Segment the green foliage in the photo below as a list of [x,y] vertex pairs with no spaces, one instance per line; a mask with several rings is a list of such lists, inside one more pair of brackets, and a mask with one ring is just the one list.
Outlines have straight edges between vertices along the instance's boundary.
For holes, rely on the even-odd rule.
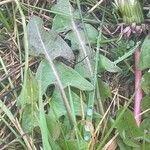
[[[143,111],[145,111],[149,109],[150,109],[150,95],[146,95],[142,100],[141,106]],[[148,111],[148,113],[149,113],[149,112]]]
[[[86,23],[84,24],[86,32],[85,34],[84,28],[81,22],[79,23],[78,24],[77,28],[79,32],[82,39],[82,43],[83,42],[85,46],[89,44],[87,40],[87,37],[90,43],[91,44],[95,44],[97,40],[98,35],[98,31],[91,25]],[[75,33],[72,31],[71,31],[64,37],[67,39],[71,41],[73,51],[74,50],[82,48],[80,46],[80,44],[77,38]]]
[[69,7],[71,7],[73,9],[69,1],[70,0],[60,0],[52,7],[52,11],[53,10],[60,13],[60,14],[63,13],[67,15],[70,15],[69,11]]
[[100,57],[99,68],[100,72],[105,71],[105,70],[109,72],[120,72],[121,70],[115,63],[111,61],[106,57],[102,55],[100,55]]
[[38,122],[38,118],[39,120],[38,115],[39,117],[37,109],[36,110],[35,106],[30,105],[26,105],[23,110],[22,117],[22,127],[24,131],[24,132],[29,133],[32,131],[33,131],[33,129],[39,125]]
[[[95,54],[91,52],[91,51],[87,45],[89,44],[87,40],[88,39],[90,43],[91,44],[95,44],[97,40],[98,35],[98,31],[90,24],[85,23],[83,28],[83,24],[78,20],[74,19],[75,23],[77,22],[77,26],[78,32],[79,32],[85,47],[86,47],[89,58],[91,63],[94,68],[95,64]],[[68,28],[68,30],[72,28],[71,21],[69,17],[63,17],[60,16],[62,15],[56,15],[53,21],[53,25],[52,28],[57,28],[56,31],[66,31],[67,26]],[[84,61],[84,58],[83,54],[79,51],[79,54],[76,61],[79,62],[75,67],[75,70],[79,72],[82,76],[87,78],[89,77],[89,73],[87,67],[87,66]],[[102,56],[100,64],[100,71],[105,70],[112,72],[117,72],[121,70],[112,62],[107,58],[104,56]],[[75,34],[72,29],[66,36],[65,35],[65,39],[69,39],[71,42],[71,46],[73,50],[80,49],[80,45],[78,40]],[[62,13],[66,13],[69,14],[69,10],[68,9],[63,10],[63,11],[60,9],[64,4],[61,5],[61,1],[59,1],[56,6],[55,5],[53,10],[58,11]],[[76,9],[73,13],[75,17],[79,14],[77,10]],[[61,17],[61,18],[62,23],[60,25],[60,20],[58,20]],[[68,2],[65,2],[68,4],[66,4],[69,8]],[[84,30],[84,26],[86,31],[86,33]],[[69,23],[69,28],[68,26]],[[81,61],[82,59],[83,61]]]
[[[140,127],[145,133],[145,134],[149,134],[150,132],[150,122],[149,124],[150,120],[150,117],[148,116],[147,118],[143,120]],[[149,105],[149,104],[148,103],[148,105]],[[148,115],[149,115],[149,114],[148,113]]]
[[[90,51],[92,50],[87,46],[90,42],[91,45],[97,43],[98,31],[90,24],[85,23],[83,28],[83,24],[79,21],[80,20],[74,19],[75,23],[77,22],[77,29],[80,34],[83,43],[87,50],[88,56],[93,67],[95,66],[95,53]],[[66,34],[65,39],[67,39],[71,41],[71,48],[74,50],[79,49],[79,50],[81,49],[80,44],[76,35],[73,28],[72,27],[72,23],[70,18],[65,16],[62,17],[61,15],[57,15],[54,17],[52,29],[56,30],[57,32],[61,32],[68,31],[70,32]],[[82,76],[87,78],[89,77],[89,73],[87,67],[87,66],[84,61],[84,58],[84,57],[80,50],[76,61],[79,62],[75,67],[75,71],[76,69]],[[100,71],[105,70],[112,72],[116,72],[120,71],[120,68],[118,67],[112,62],[107,58],[105,56],[101,56],[100,69],[99,69]],[[51,9],[59,12],[68,14],[70,13],[68,9],[66,10],[59,9],[64,5],[65,5],[65,8],[70,6],[69,5],[67,1],[66,4],[62,4],[62,1],[60,1],[53,7],[55,8]],[[77,10],[76,10],[74,11],[73,11],[75,18],[79,14]],[[68,30],[72,29],[71,31]],[[61,20],[61,24],[60,22]],[[85,26],[85,30],[84,29]],[[86,32],[84,31],[86,30]],[[83,61],[81,61],[82,59]]]
[[[141,84],[143,90],[146,94],[146,96],[144,96],[141,103],[141,107],[143,112],[145,111],[144,115],[143,113],[144,119],[141,124],[141,129],[145,132],[147,132],[144,134],[149,134],[150,130],[150,126],[149,124],[150,118],[149,114],[150,116],[150,110],[149,112],[150,106],[150,73],[148,72],[147,72],[143,75],[142,79]],[[144,145],[146,146],[149,144]]]
[[[122,139],[125,144],[131,147],[139,147],[139,141],[137,139],[142,137],[143,135],[142,129],[141,131],[136,124],[133,114],[130,110],[127,109],[120,120],[119,121],[116,127],[117,127],[118,131],[119,131],[119,135],[120,135]],[[122,110],[121,108],[120,113]],[[118,113],[119,115],[119,112]]]
[[[76,87],[77,88],[84,91],[90,91],[94,89],[93,85],[88,81],[85,79],[77,72],[70,67],[69,67],[62,63],[58,62],[56,62],[55,65],[59,74],[61,80],[64,87],[64,88],[68,86]],[[42,88],[42,94],[44,94],[48,86],[52,84],[56,84],[56,80],[54,75],[49,64],[47,60],[43,60],[38,68],[36,75],[37,81],[42,80],[41,86]],[[41,75],[41,79],[39,78],[40,73]]]
[[143,70],[149,68],[150,68],[150,54],[149,56],[150,50],[150,35],[148,35],[145,39],[142,45],[141,50],[140,62],[139,63],[141,70]]
[[[123,55],[117,59],[114,63],[117,64],[126,59],[130,56],[133,55],[133,54],[135,51],[138,46],[139,48],[139,43],[137,43],[137,45],[131,48],[130,49],[128,52],[124,53],[124,55]],[[126,46],[126,48],[127,48],[127,47]]]
[[74,60],[74,56],[72,51],[71,49],[63,39],[57,34],[53,31],[52,30],[46,31],[43,26],[43,20],[36,16],[32,16],[32,17],[29,22],[27,28],[28,26],[28,37],[30,50],[30,54],[34,56],[39,56],[37,55],[42,54],[46,55],[44,50],[43,48],[44,46],[47,52],[47,53],[51,58],[53,60],[58,57],[62,57],[68,60]]
[[142,78],[141,85],[141,86],[143,90],[146,94],[150,94],[150,72],[148,72],[144,74]]
[[121,137],[118,137],[117,139],[117,143],[120,150],[132,150],[134,148],[130,147],[123,142],[123,138],[122,140]]
[[[68,86],[74,87],[80,90],[85,91],[91,91],[95,89],[92,84],[83,77],[89,77],[86,66],[84,61],[80,63],[75,66],[75,70],[56,60],[55,59],[59,57],[62,57],[68,60],[73,60],[74,56],[71,49],[62,38],[53,31],[54,30],[57,32],[62,32],[70,30],[72,28],[71,24],[71,20],[66,17],[62,17],[57,14],[54,19],[53,22],[52,30],[46,31],[43,27],[43,23],[41,19],[35,16],[34,16],[29,20],[28,29],[28,35],[30,51],[30,54],[34,56],[38,56],[43,53],[45,56],[49,55],[54,62],[54,64],[59,75],[64,88]],[[39,124],[42,133],[42,137],[48,139],[48,130],[51,134],[49,136],[55,140],[59,139],[61,133],[61,129],[57,121],[60,117],[65,116],[67,112],[64,105],[61,95],[57,87],[56,79],[49,63],[46,59],[45,59],[40,62],[38,69],[36,73],[36,79],[38,82],[40,95],[39,102]],[[98,35],[98,31],[91,25],[86,23],[85,26],[86,34],[81,23],[80,22],[77,28],[82,38],[82,41],[87,49],[91,63],[94,68],[95,64],[95,52],[90,53],[92,52],[88,45],[88,41],[90,44],[95,44],[97,40]],[[122,71],[115,63],[111,61],[106,57],[99,54],[98,71],[102,72],[105,71],[113,72],[117,72]],[[49,102],[50,108],[48,111],[48,115],[45,116],[42,100],[42,96],[46,91],[49,85],[51,85],[54,84],[55,88],[52,96]],[[77,61],[84,59],[82,54],[80,51],[80,46],[78,42],[77,38],[73,31],[72,31],[67,34],[65,38],[71,41],[71,45],[72,49],[79,49],[79,53]],[[111,96],[111,91],[106,83],[99,80],[100,94],[103,100]],[[73,92],[72,93],[73,106],[75,111],[75,116],[81,116],[81,107],[80,100],[79,96]],[[23,119],[22,123],[26,131],[30,131],[37,125],[36,122],[27,128],[24,123],[31,121],[29,120],[34,120],[33,115],[27,120],[24,119],[28,113],[35,113],[36,111],[32,109],[27,110],[25,109],[23,113]],[[76,145],[76,140],[73,140],[70,146],[70,141],[65,141],[65,146],[70,147],[75,147],[74,144]],[[61,0],[57,5],[53,7],[53,10],[59,12],[63,11],[59,7]],[[44,140],[43,143],[50,148],[49,142]],[[83,111],[85,112],[86,104],[82,103]],[[21,104],[24,105],[28,102],[23,99]],[[62,24],[58,23],[58,19],[61,17]],[[50,144],[55,146],[54,141]],[[66,91],[67,96],[69,100],[69,96]],[[53,132],[57,129],[57,133]],[[44,47],[46,50],[45,52],[43,49]],[[29,83],[30,87],[29,90],[32,87]],[[68,14],[68,11],[64,12]],[[88,36],[89,41],[87,39]]]
[[[66,113],[67,113],[64,105],[63,102],[61,95],[58,89],[55,89],[55,90],[51,99],[49,103],[51,107],[49,113],[52,114],[53,114],[58,118],[62,116],[66,115]],[[75,115],[77,116],[81,116],[82,112],[81,114],[82,111],[81,110],[81,105],[79,96],[73,92],[72,91],[73,106],[75,111]],[[84,110],[83,111],[85,110],[86,106],[84,103],[84,101],[82,105],[82,106]],[[67,97],[69,98],[68,92],[66,92]]]
[[[149,110],[150,106],[150,72],[148,71],[147,73],[146,71],[142,78],[141,85],[142,88],[146,95],[144,96],[142,100],[141,105],[142,111],[145,113],[142,115],[144,118],[144,119],[141,124],[141,129],[145,132],[145,136],[148,136],[150,132],[150,123],[149,125],[150,118],[149,114],[150,114]],[[141,55],[139,64],[141,69],[143,70],[145,69],[149,69],[150,67],[150,35],[148,35],[145,39],[142,45],[141,49],[142,51],[141,50]],[[148,150],[150,146],[149,141],[148,142],[144,142],[142,146],[142,148]],[[150,137],[147,138],[150,139]]]
[[57,32],[65,32],[69,30],[70,28],[71,30],[71,20],[69,19],[70,18],[62,15],[56,15],[53,20],[52,30],[56,31]]
[[[60,144],[62,148],[62,149],[69,150],[79,150],[77,142],[77,140],[66,140],[64,141],[60,140]],[[88,148],[88,144],[86,142],[82,142],[81,140],[81,145],[80,150],[87,150]]]
[[4,6],[1,6],[0,13],[0,25],[2,25],[6,28],[8,32],[11,32],[12,30],[12,25],[13,27],[12,20],[12,16],[7,16],[7,13],[3,7]]
[[55,142],[59,137],[61,132],[60,123],[58,123],[57,119],[52,115],[54,114],[48,113],[50,114],[46,115],[47,128],[48,128],[50,134],[51,132],[51,135]]
[[72,24],[71,22],[69,10],[68,8],[71,7],[69,1],[67,0],[59,0],[57,4],[52,7],[52,10],[57,12],[60,14],[55,15],[55,17],[53,19],[52,30],[56,31],[57,32],[65,32],[71,29],[72,28]]
[[[50,133],[47,131],[49,131],[47,125],[46,119],[46,115],[45,113],[43,99],[43,95],[41,91],[42,91],[41,82],[42,84],[41,75],[40,73],[39,77],[39,81],[38,85],[39,91],[39,97],[38,101],[39,107],[39,126],[41,131],[42,141],[43,147],[45,150],[49,149],[51,150],[53,145],[54,145],[54,149],[55,147],[56,149],[55,144],[52,138]],[[50,139],[52,140],[49,140]]]
[[26,105],[26,104],[35,105],[38,99],[38,91],[39,93],[38,89],[37,82],[34,76],[33,76],[31,71],[29,69],[27,73],[26,83],[23,87],[19,96],[17,100],[17,105],[23,107],[27,106]]
[[100,96],[103,101],[103,103],[106,99],[107,98],[111,98],[112,97],[111,90],[108,84],[100,79],[99,78],[98,82],[100,94]]
[[[115,78],[115,73],[117,73],[115,81],[123,74],[124,62],[128,65],[128,72],[132,71],[132,65],[127,64],[133,60],[131,57],[140,43],[135,44],[132,40],[126,41],[117,36],[119,30],[114,34],[107,34],[107,27],[111,32],[116,26],[114,23],[114,14],[111,16],[112,11],[108,1],[103,3],[90,13],[86,13],[89,9],[97,3],[96,0],[78,0],[74,1],[64,0],[50,1],[50,6],[46,6],[49,2],[42,3],[39,1],[36,5],[32,5],[32,1],[28,4],[16,1],[17,7],[12,2],[13,14],[9,13],[9,7],[6,11],[0,10],[0,28],[2,27],[0,35],[0,54],[5,55],[5,49],[8,50],[9,44],[17,47],[11,50],[12,55],[17,61],[17,63],[13,62],[13,67],[19,63],[19,67],[24,65],[25,61],[24,78],[24,82],[19,97],[17,97],[18,91],[14,94],[10,91],[6,97],[10,95],[17,100],[17,105],[19,109],[19,114],[15,114],[15,110],[6,105],[10,101],[0,100],[0,120],[4,126],[1,131],[5,131],[6,125],[12,133],[6,138],[6,143],[2,141],[6,148],[10,145],[11,149],[11,144],[18,143],[18,141],[27,149],[24,145],[30,144],[34,147],[45,150],[54,149],[59,150],[64,149],[69,150],[71,149],[76,150],[101,149],[113,135],[119,132],[117,139],[117,143],[118,149],[125,150],[148,150],[150,146],[150,123],[149,111],[150,105],[150,78],[149,71],[145,70],[150,68],[149,46],[150,40],[149,34],[142,45],[142,53],[139,64],[140,68],[146,72],[143,76],[141,83],[145,96],[142,101],[141,110],[145,111],[142,115],[143,119],[140,127],[137,127],[135,120],[131,111],[127,109],[132,100],[133,95],[128,103],[120,110],[115,118],[110,115],[112,110],[115,111],[121,107],[124,98],[127,99],[126,92],[122,91],[122,81],[116,82],[118,91],[114,93],[116,87],[109,88],[109,82],[101,80],[101,75],[106,72],[111,72]],[[67,111],[55,76],[49,58],[54,66],[58,74],[70,107],[70,114],[74,121],[71,125],[67,115]],[[6,74],[5,83],[8,83],[7,79],[11,79],[12,74],[9,63],[4,68],[0,68]],[[94,76],[90,75],[87,63],[85,58],[89,58],[90,63]],[[1,84],[2,90],[7,93],[10,89],[10,85]],[[41,60],[36,65],[32,64],[35,60],[35,56]],[[86,135],[86,130],[89,134],[90,142],[86,142]],[[24,35],[25,53],[22,44],[22,35]],[[27,27],[27,33],[25,19],[30,18]],[[20,23],[20,16],[18,13],[18,7],[21,14],[22,23]],[[7,143],[7,140],[12,139],[15,134],[14,141]],[[31,65],[31,69],[34,70],[35,76],[31,70],[26,68]],[[37,16],[28,16],[28,14],[37,14]],[[14,76],[11,83],[15,85]],[[114,100],[111,107],[109,106],[112,99]],[[14,21],[10,20],[14,14]],[[64,63],[66,60],[69,64],[68,66]],[[106,53],[100,52],[103,48]],[[86,54],[82,51],[85,47]],[[21,126],[19,129],[18,119]],[[15,31],[11,34],[13,27]],[[28,47],[29,45],[29,56],[28,58]],[[7,3],[2,6],[9,6]],[[51,10],[46,9],[52,6]],[[22,25],[23,25],[24,32],[22,32]],[[138,12],[132,12],[133,15]],[[132,14],[126,14],[127,17]],[[19,57],[17,56],[19,48]],[[22,135],[22,129],[25,135]],[[8,32],[7,35],[3,30]],[[14,147],[16,149],[22,149]],[[48,87],[53,86],[53,88]]]

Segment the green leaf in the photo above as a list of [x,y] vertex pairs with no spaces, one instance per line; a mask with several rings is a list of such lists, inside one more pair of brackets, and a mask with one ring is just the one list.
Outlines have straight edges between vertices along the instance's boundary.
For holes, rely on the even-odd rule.
[[[56,31],[57,33],[62,32],[66,32],[70,30],[72,30],[72,24],[71,17],[67,16],[64,15],[64,13],[60,13],[62,14],[56,15],[55,16],[53,19],[52,30]],[[79,18],[79,14],[78,10],[76,10],[71,13],[73,13],[73,17]],[[74,19],[75,23],[76,22],[78,21]]]
[[111,98],[112,97],[111,90],[109,86],[106,82],[103,82],[103,81],[99,79],[98,82],[100,94],[101,99],[104,101],[107,100],[105,99],[110,97]]
[[111,72],[120,72],[121,70],[115,63],[111,61],[106,57],[102,55],[100,55],[100,57],[99,62],[100,60],[99,65],[99,71],[102,72],[106,70],[106,71]]
[[73,17],[75,17],[79,18],[79,13],[76,9],[74,12],[74,10],[70,4],[68,0],[59,0],[56,5],[55,4],[52,8],[53,11],[57,12],[57,13],[53,19],[52,29],[57,32],[64,32],[68,31],[72,29],[72,25],[71,18],[70,14],[69,7],[72,9],[72,13]]
[[[98,32],[93,26],[89,24],[85,24],[85,28],[87,32],[87,36],[83,29],[82,25],[79,24],[78,26],[78,30],[82,38],[82,42],[83,42],[87,51],[87,54],[90,60],[91,65],[94,69],[95,63],[95,53],[93,49],[92,52],[88,45],[87,37],[88,37],[90,44],[95,44],[97,42]],[[100,55],[100,60],[99,67],[98,71],[102,71],[106,70],[110,72],[117,72],[121,70],[119,67],[117,67],[115,63],[110,61],[109,59],[102,55]],[[76,61],[81,63],[77,63],[76,67],[75,65],[75,70],[80,73],[83,77],[89,78],[89,69],[87,68],[88,66],[86,65],[85,58],[81,51],[79,51],[79,54]],[[78,49],[80,49],[80,45],[78,40],[74,32],[69,32],[66,36],[65,38],[70,40],[71,42],[72,48],[73,50]]]
[[[64,88],[68,86],[76,87],[77,88],[84,91],[90,91],[94,89],[93,85],[88,81],[85,79],[77,72],[70,67],[69,67],[62,63],[56,61],[55,66],[56,67],[61,80],[64,87]],[[42,90],[42,94],[44,94],[48,86],[52,84],[56,84],[56,80],[51,68],[47,60],[43,60],[40,64],[37,71],[36,76],[37,80],[41,80],[39,78],[40,74],[41,74],[42,86],[41,84]]]
[[150,94],[150,72],[148,72],[144,74],[142,78],[141,85],[141,86],[143,90],[146,94]]
[[120,63],[121,62],[126,59],[134,53],[137,47],[139,47],[139,44],[141,43],[137,43],[137,45],[131,48],[130,49],[128,52],[124,53],[125,54],[120,57],[115,61],[113,62],[116,64]]
[[139,63],[141,70],[143,70],[149,68],[150,68],[150,35],[148,35],[145,39],[142,45],[141,50],[140,62]]
[[[117,127],[118,130],[121,137],[126,145],[133,147],[138,147],[139,145],[138,140],[135,139],[142,136],[143,136],[143,132],[140,130],[141,129],[137,127],[133,114],[130,110],[127,109],[123,116],[122,117],[119,121],[116,127]],[[122,109],[120,109],[120,112],[119,110],[118,114],[120,113]]]
[[144,131],[148,131],[145,133],[149,133],[150,131],[150,117],[149,117],[145,119],[141,122],[140,128]]
[[25,87],[24,85],[19,96],[17,100],[17,105],[23,107],[27,104],[35,104],[37,102],[38,98],[38,88],[37,81],[34,76],[33,76],[31,71],[29,70],[28,69],[26,81]]
[[[12,22],[12,17],[11,19],[9,15],[9,18],[6,14],[8,13],[3,11],[5,10],[2,10],[2,7],[0,10],[0,24],[1,26],[6,28],[9,32],[12,32],[13,25]],[[1,31],[1,33],[2,33],[2,32]]]
[[[80,51],[76,61],[78,63],[75,65],[75,69],[82,77],[86,78],[90,78],[90,74],[88,66],[86,64],[85,58],[81,52]],[[86,46],[86,48],[89,58],[91,65],[92,66],[94,67],[95,65],[95,53],[91,54],[93,53],[90,53],[89,47]]]
[[[61,140],[59,141],[61,146],[63,150],[79,150],[78,144],[77,140],[70,139],[68,140]],[[80,150],[85,150],[90,149],[88,147],[88,143],[84,142],[85,141],[80,141]]]
[[31,132],[37,125],[38,127],[38,114],[37,109],[36,111],[34,107],[31,106],[33,105],[26,105],[23,110],[22,119],[22,128],[23,128],[25,133]]
[[95,44],[97,42],[98,32],[94,27],[90,24],[85,23],[85,29],[87,33],[87,35],[84,33],[86,37],[87,36],[89,41],[91,45],[92,44]]
[[[95,44],[97,42],[98,32],[94,27],[90,24],[85,23],[84,26],[85,24],[85,29],[87,33],[87,35],[84,31],[84,29],[82,24],[80,23],[79,22],[77,27],[78,29],[78,33],[79,31],[81,38],[82,36],[82,41],[84,44],[84,45],[88,44],[87,37],[90,43],[91,44]],[[66,39],[70,40],[72,45],[72,49],[79,49],[80,47],[80,45],[75,33],[72,31],[71,31],[66,35],[65,39]]]
[[[150,109],[150,95],[146,95],[142,100],[141,104],[142,110],[142,111],[146,111],[146,110]],[[150,111],[149,112],[150,114]]]
[[[52,114],[56,114],[54,115],[58,118],[64,115],[66,115],[67,111],[66,113],[66,108],[65,108],[63,100],[61,95],[58,89],[55,89],[55,90],[51,99],[50,104],[51,108],[49,113],[50,115]],[[81,114],[81,110],[80,99],[78,95],[76,95],[73,91],[72,93],[72,97],[74,106],[75,114],[75,115],[80,116],[81,116],[82,112]],[[66,91],[66,95],[68,98],[69,100],[69,95]],[[83,102],[84,106],[83,104],[84,110],[86,106]]]
[[39,108],[39,125],[40,127],[42,140],[43,148],[45,150],[57,149],[59,150],[59,146],[55,143],[51,135],[51,133],[49,133],[47,125],[46,117],[45,112],[43,99],[42,88],[42,76],[43,75],[39,74],[39,79],[38,83],[40,84],[38,84],[39,90],[39,100],[38,98],[39,102],[38,100]]
[[[68,30],[72,29],[66,36],[65,39],[67,39],[71,41],[71,46],[73,50],[80,49],[80,45],[77,36],[76,38],[76,33],[72,30],[75,30],[72,28],[72,24],[71,20],[69,16],[68,17],[59,15],[56,15],[53,21],[53,29],[58,32],[64,32]],[[90,42],[90,44],[95,44],[97,40],[98,32],[94,27],[90,24],[85,23],[84,25],[87,32],[85,34],[84,29],[82,23],[78,20],[74,19],[76,26],[84,44],[87,50],[89,47],[85,45],[88,44]],[[75,70],[84,77],[89,77],[89,72],[85,61],[84,61],[81,63],[76,65]],[[64,12],[66,13],[70,13],[68,9],[69,5],[68,3],[64,4],[61,3],[65,3],[63,0],[63,2],[60,0],[54,8],[55,11],[58,11],[64,14]],[[84,59],[84,55],[80,52],[77,60],[76,60],[77,62],[83,59]],[[74,17],[79,18],[79,14],[78,10],[72,12]],[[64,5],[66,6],[63,8],[62,7]],[[91,56],[89,52],[88,54],[90,56]],[[88,39],[89,41],[87,41],[87,37]],[[93,66],[93,62],[91,62],[92,64]],[[83,63],[84,65],[84,66],[82,65]],[[62,8],[63,10],[62,12]],[[87,51],[89,51],[88,49]]]
[[[102,73],[102,72],[106,71],[111,72],[120,72],[121,70],[117,65],[106,57],[102,55],[99,55],[100,59],[99,57],[98,68],[98,72]],[[86,64],[85,66],[84,58],[83,56],[79,54],[77,61],[78,62],[80,62],[75,65],[75,70],[84,77],[87,78],[89,78],[89,74],[88,69]],[[92,66],[94,67],[95,65],[95,54],[94,52],[92,53],[89,52],[89,56],[90,56],[89,58]],[[87,50],[89,49],[87,46]]]
[[[150,143],[145,143],[145,146],[142,147],[143,148],[143,150],[149,150],[150,149]],[[143,148],[144,147],[144,148]]]
[[126,145],[120,137],[117,137],[117,142],[119,149],[120,150],[134,150],[132,148]]
[[[88,43],[92,44],[95,44],[97,40],[98,32],[92,25],[88,24],[85,23],[85,30],[88,32],[84,32],[84,29],[82,24],[80,23],[78,23],[77,28],[79,33],[82,40],[82,42],[87,52],[88,57],[90,61],[92,67],[96,66],[95,65],[95,53],[93,49],[91,50],[88,45],[90,44]],[[81,46],[75,32],[72,31],[68,33],[65,38],[70,40],[71,42],[71,46],[73,50],[75,50],[79,49],[79,53],[76,61],[77,63],[75,67],[75,70],[81,75],[86,78],[90,78],[89,77],[90,74],[89,69],[85,60],[85,56],[81,50]],[[86,40],[88,39],[89,41]],[[81,63],[78,63],[79,62]]]
[[71,22],[70,18],[62,15],[56,15],[53,20],[52,29],[53,30],[59,33],[60,32],[65,32],[69,30],[71,30]]
[[50,114],[46,115],[47,128],[48,128],[49,132],[50,132],[52,137],[54,140],[54,141],[58,139],[60,135],[61,131],[61,130],[60,126],[55,117],[53,117],[53,115],[49,113]]
[[29,21],[27,28],[28,29],[27,32],[29,41],[30,53],[30,54],[34,56],[39,56],[37,55],[42,54],[46,55],[44,49],[43,50],[44,46],[47,52],[47,53],[51,58],[53,60],[58,57],[62,57],[70,61],[74,60],[74,55],[71,49],[67,44],[58,34],[51,30],[47,31],[45,30],[43,26],[43,22],[39,17],[35,16],[33,16]]
[[[64,14],[70,15],[69,7],[71,7],[73,9],[71,5],[70,4],[69,0],[59,0],[56,2],[58,3],[54,5],[51,10],[55,11],[61,14],[63,14],[66,15]],[[69,17],[69,16],[68,15],[68,17]]]

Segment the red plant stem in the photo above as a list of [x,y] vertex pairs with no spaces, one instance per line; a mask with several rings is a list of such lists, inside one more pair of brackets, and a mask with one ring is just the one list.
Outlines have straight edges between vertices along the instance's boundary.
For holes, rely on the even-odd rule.
[[137,48],[135,52],[135,93],[134,108],[134,115],[137,125],[140,126],[141,120],[141,114],[140,116],[141,111],[140,107],[142,98],[143,96],[141,85],[142,73],[142,72],[139,68],[139,67],[138,63],[139,65],[140,52],[140,48]]

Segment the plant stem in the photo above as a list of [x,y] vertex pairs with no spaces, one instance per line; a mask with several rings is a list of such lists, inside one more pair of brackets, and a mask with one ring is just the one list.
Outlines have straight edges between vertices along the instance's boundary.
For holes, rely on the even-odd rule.
[[137,125],[139,126],[141,122],[141,118],[140,113],[141,112],[140,107],[141,102],[142,98],[143,95],[141,86],[140,84],[142,76],[142,72],[139,68],[138,64],[140,56],[140,48],[137,48],[135,52],[135,92],[134,107],[134,115]]

